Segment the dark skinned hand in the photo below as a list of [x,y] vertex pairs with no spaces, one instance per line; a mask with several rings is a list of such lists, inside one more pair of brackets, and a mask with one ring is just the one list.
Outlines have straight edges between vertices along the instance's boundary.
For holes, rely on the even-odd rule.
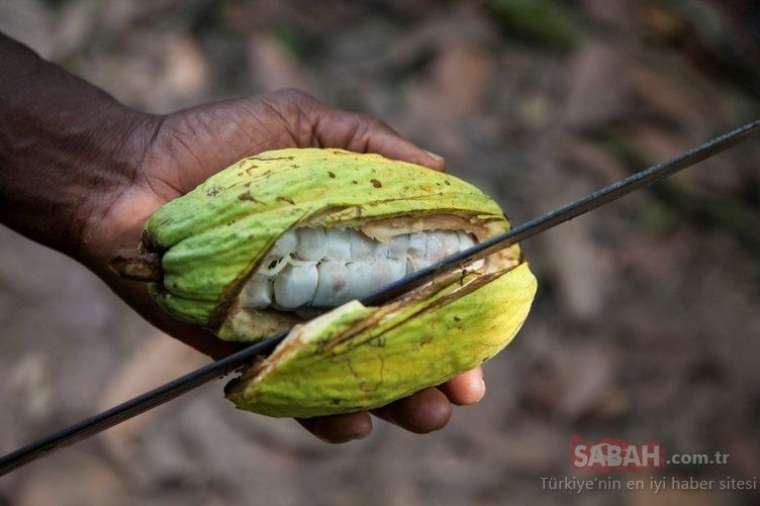
[[[286,90],[272,94],[232,100],[203,106],[161,117],[146,117],[130,131],[130,138],[125,144],[132,152],[125,158],[134,160],[133,171],[126,183],[111,189],[97,208],[99,215],[90,215],[85,233],[88,262],[123,299],[155,325],[203,352],[218,357],[230,351],[220,339],[195,327],[174,321],[155,306],[141,284],[122,280],[106,269],[109,258],[131,253],[139,240],[144,221],[163,204],[188,192],[213,174],[240,159],[270,149],[290,147],[336,147],[358,152],[370,152],[443,170],[444,160],[417,147],[404,139],[382,122],[371,117],[333,109],[298,91]],[[443,428],[451,417],[452,404],[463,405],[477,403],[486,392],[480,368],[459,375],[439,388],[430,388],[374,411],[375,415],[415,433],[424,433]],[[373,429],[369,413],[359,413],[299,420],[305,428],[321,439],[335,444],[364,437]]]
[[[240,159],[270,149],[292,147],[337,147],[359,152],[370,152],[443,170],[444,160],[411,144],[377,119],[331,108],[302,93],[287,91],[220,102],[166,115],[147,115],[124,106],[101,90],[38,57],[32,50],[0,34],[0,159],[0,221],[21,234],[75,258],[100,276],[113,290],[146,319],[169,334],[216,359],[238,349],[198,327],[178,322],[160,310],[148,295],[145,284],[121,279],[110,270],[109,263],[114,257],[134,255],[146,219],[163,204],[186,193],[217,172]],[[426,433],[443,427],[451,417],[452,405],[476,404],[486,392],[480,368],[458,376],[439,388],[429,388],[377,410],[373,414],[415,433]],[[368,412],[299,420],[307,430],[325,441],[337,443],[366,436],[373,426]]]

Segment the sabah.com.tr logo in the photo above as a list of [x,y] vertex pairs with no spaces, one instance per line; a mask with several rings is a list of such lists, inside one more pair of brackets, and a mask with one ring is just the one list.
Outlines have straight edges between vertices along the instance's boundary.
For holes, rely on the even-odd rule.
[[594,442],[585,441],[580,436],[574,435],[570,441],[570,457],[572,466],[582,471],[611,472],[633,471],[645,468],[656,468],[663,467],[665,463],[664,451],[660,445],[652,442],[635,444],[618,439],[604,438]]
[[630,443],[623,440],[611,438],[605,438],[595,441],[587,441],[576,435],[570,439],[570,455],[571,465],[575,468],[582,471],[607,472],[617,472],[634,471],[646,468],[660,468],[666,465],[688,465],[727,464],[728,454],[723,452],[690,454],[674,454],[666,457],[665,452],[660,444],[651,442],[643,443]]

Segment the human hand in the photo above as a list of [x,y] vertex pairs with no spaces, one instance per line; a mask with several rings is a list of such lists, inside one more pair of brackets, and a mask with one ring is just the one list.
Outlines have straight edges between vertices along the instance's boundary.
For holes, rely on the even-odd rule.
[[[290,147],[337,147],[359,152],[372,152],[441,170],[445,167],[442,159],[411,144],[380,121],[370,117],[329,108],[307,95],[293,90],[287,90],[268,95],[250,97],[206,105],[164,116],[140,116],[121,143],[124,147],[120,158],[132,161],[129,172],[99,197],[97,206],[85,206],[89,211],[83,233],[82,259],[110,285],[115,292],[152,323],[186,343],[216,358],[232,351],[233,347],[200,328],[175,321],[158,308],[150,298],[144,285],[118,278],[106,266],[115,256],[129,256],[138,243],[145,220],[163,204],[188,192],[213,174],[240,159],[270,149]],[[463,405],[477,403],[486,391],[480,368],[458,376],[439,388],[430,388],[374,411],[375,415],[416,433],[425,433],[441,428],[448,422],[454,404]],[[373,426],[367,412],[299,420],[304,427],[321,439],[336,443],[366,436]]]

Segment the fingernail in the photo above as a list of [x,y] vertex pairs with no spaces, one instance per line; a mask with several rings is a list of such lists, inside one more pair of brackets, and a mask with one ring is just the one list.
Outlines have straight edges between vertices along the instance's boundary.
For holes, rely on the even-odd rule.
[[441,162],[445,159],[443,157],[437,154],[427,150],[424,150],[427,155],[436,160]]
[[487,390],[486,383],[484,378],[481,379],[482,385],[482,390],[480,398],[479,397],[478,402],[484,398],[487,392]]

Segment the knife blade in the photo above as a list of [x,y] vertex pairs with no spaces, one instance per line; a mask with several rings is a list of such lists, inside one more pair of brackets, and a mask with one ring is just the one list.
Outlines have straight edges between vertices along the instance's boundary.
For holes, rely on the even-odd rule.
[[[506,233],[495,236],[386,286],[360,300],[365,305],[377,305],[390,301],[444,273],[465,267],[470,263],[524,240],[620,198],[630,193],[718,154],[751,137],[760,133],[760,120],[744,125],[682,153],[669,160],[652,166],[613,183],[568,204],[550,211],[515,227]],[[287,331],[265,339],[224,358],[211,363],[118,405],[0,457],[0,477],[20,467],[63,447],[71,445],[176,398],[213,379],[230,373],[250,363],[255,357],[268,354],[286,337]]]

